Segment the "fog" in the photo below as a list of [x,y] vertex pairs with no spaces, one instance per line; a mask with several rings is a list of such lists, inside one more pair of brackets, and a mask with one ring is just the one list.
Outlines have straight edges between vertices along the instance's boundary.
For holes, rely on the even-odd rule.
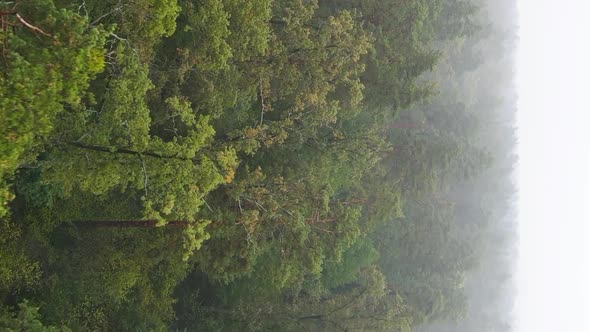
[[[465,291],[468,305],[464,316],[454,320],[445,320],[423,326],[419,331],[424,332],[469,332],[476,331],[503,332],[514,331],[516,287],[516,266],[518,258],[518,234],[516,154],[516,131],[517,93],[515,78],[516,50],[518,39],[518,14],[515,0],[502,0],[500,1],[485,1],[481,3],[480,19],[485,22],[485,28],[473,37],[474,48],[481,57],[481,63],[475,70],[463,76],[463,80],[455,88],[458,92],[472,90],[477,102],[471,106],[474,112],[489,112],[490,123],[483,125],[492,127],[491,131],[482,135],[480,144],[489,148],[495,161],[492,167],[481,173],[469,189],[458,190],[456,194],[459,199],[467,200],[470,195],[479,195],[488,196],[486,209],[490,212],[486,236],[484,237],[480,259],[475,268],[468,272],[465,279]],[[473,215],[459,213],[457,217],[467,224],[478,221],[469,218]],[[465,61],[459,58],[457,62]]]

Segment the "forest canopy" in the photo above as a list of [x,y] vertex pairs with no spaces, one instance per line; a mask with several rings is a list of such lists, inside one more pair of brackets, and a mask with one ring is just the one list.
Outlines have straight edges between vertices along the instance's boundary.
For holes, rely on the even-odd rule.
[[[0,0],[1,39],[0,102],[0,331],[412,331],[433,323],[478,322],[470,331],[507,331],[503,293],[493,291],[507,285],[511,273],[504,258],[514,242],[511,208],[514,132],[510,83],[510,28],[496,22],[498,7],[483,0],[198,0]],[[487,303],[473,298],[473,287],[487,293]]]

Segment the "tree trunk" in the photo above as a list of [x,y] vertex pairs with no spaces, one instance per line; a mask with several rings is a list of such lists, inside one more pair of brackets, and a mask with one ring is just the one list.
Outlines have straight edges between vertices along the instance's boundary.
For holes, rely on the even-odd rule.
[[54,140],[53,143],[60,145],[67,145],[82,149],[90,150],[100,152],[106,152],[118,154],[138,155],[151,157],[159,159],[167,159],[185,161],[190,161],[197,162],[201,161],[200,158],[189,158],[176,155],[167,155],[149,151],[137,151],[125,148],[112,146],[108,146],[96,145],[73,141],[66,141],[66,142]]
[[[108,228],[120,227],[121,228],[130,228],[134,227],[139,228],[155,228],[158,222],[159,221],[153,220],[139,220],[135,221],[131,220],[81,220],[72,222],[79,227]],[[190,225],[190,221],[169,221],[162,227],[172,227],[185,228]]]

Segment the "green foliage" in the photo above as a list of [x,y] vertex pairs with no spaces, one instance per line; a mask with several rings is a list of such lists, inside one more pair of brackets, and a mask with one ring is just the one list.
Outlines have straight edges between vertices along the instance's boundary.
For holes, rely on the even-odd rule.
[[226,39],[230,36],[229,23],[229,15],[224,9],[224,2],[217,0],[209,0],[202,3],[193,3],[188,1],[184,2],[183,14],[187,21],[179,35],[180,40],[203,46],[196,48],[188,48],[180,51],[187,53],[185,56],[190,57],[192,63],[202,62],[210,65],[204,70],[209,70],[222,69],[227,66],[227,62],[232,55],[230,46]]
[[8,220],[0,220],[0,295],[11,289],[16,289],[22,287],[29,287],[37,284],[40,275],[39,264],[31,260],[26,253],[26,248],[22,243],[22,232],[15,223]]
[[246,2],[235,0],[225,0],[223,4],[229,16],[229,29],[230,33],[227,40],[228,44],[231,48],[234,61],[244,61],[264,55],[268,47],[271,32],[271,28],[268,24],[271,18],[271,14],[273,2],[268,0],[255,0]]
[[[210,142],[215,130],[209,125],[207,116],[193,116],[189,103],[175,96],[166,100],[171,116],[173,137],[155,135],[146,101],[146,93],[152,86],[147,76],[147,71],[134,55],[123,48],[119,55],[120,68],[110,82],[99,110],[88,110],[87,118],[81,118],[76,114],[66,121],[70,130],[62,130],[60,140],[55,140],[54,155],[62,157],[49,161],[44,169],[45,182],[61,187],[66,195],[70,195],[74,189],[90,192],[96,195],[103,195],[113,190],[143,192],[140,198],[143,202],[145,218],[163,221],[173,219],[194,220],[203,202],[203,196],[220,184],[232,179],[230,174],[237,165],[235,153],[229,148],[214,152],[199,154]],[[194,234],[202,234],[203,221],[199,231]]]
[[68,327],[57,327],[44,325],[40,319],[39,308],[34,306],[28,305],[30,304],[26,300],[19,304],[19,311],[14,316],[8,312],[0,312],[0,329],[7,332],[16,331],[46,332],[66,332],[71,331]]
[[[153,56],[154,50],[158,45],[163,37],[171,36],[176,31],[176,20],[182,8],[177,0],[153,0],[131,1],[107,0],[101,1],[89,0],[76,7],[79,13],[84,13],[87,19],[94,25],[101,24],[107,26],[116,27],[115,33],[110,36],[117,41],[124,40],[136,53],[143,60],[148,61]],[[71,6],[71,2],[62,1],[55,2],[64,2],[64,6]]]
[[19,321],[42,331],[42,321],[79,331],[200,329],[215,331],[409,331],[424,322],[461,315],[465,305],[463,293],[465,273],[475,265],[485,222],[471,224],[458,220],[465,217],[482,218],[477,198],[462,202],[454,193],[459,183],[469,187],[492,162],[484,143],[491,115],[473,112],[473,102],[455,93],[466,72],[454,66],[475,52],[474,44],[460,44],[475,33],[475,6],[466,1],[402,1],[202,0],[83,1],[75,6],[65,1],[38,0],[20,3],[14,9],[51,36],[39,35],[24,26],[9,34],[7,59],[0,80],[0,218],[0,250],[0,295],[5,303],[14,303],[13,294],[23,293],[41,308],[22,304],[19,316],[4,314],[2,323],[11,327]]
[[105,228],[97,230],[86,228],[77,229],[69,227],[56,229],[52,236],[59,245],[50,247],[54,259],[47,268],[49,279],[42,294],[42,302],[52,305],[43,306],[42,312],[49,320],[64,322],[74,330],[92,330],[108,328],[117,329],[132,329],[163,330],[173,315],[172,308],[173,300],[171,296],[175,286],[185,275],[188,266],[183,260],[184,250],[182,246],[174,245],[182,243],[182,231],[177,229],[137,229],[121,230]]
[[50,0],[37,0],[18,4],[14,9],[52,36],[40,36],[22,26],[4,37],[10,46],[3,61],[4,69],[0,74],[0,156],[0,216],[6,215],[8,202],[14,197],[10,190],[10,182],[17,168],[24,164],[33,162],[40,150],[43,142],[53,130],[57,116],[67,109],[78,109],[89,85],[89,80],[104,69],[104,45],[107,32],[100,27],[90,27],[87,19],[65,9],[57,9]]
[[339,261],[332,261],[327,263],[322,274],[323,285],[328,289],[332,289],[344,286],[353,282],[358,278],[362,269],[374,263],[378,258],[378,253],[368,239],[361,239],[345,251],[341,260]]

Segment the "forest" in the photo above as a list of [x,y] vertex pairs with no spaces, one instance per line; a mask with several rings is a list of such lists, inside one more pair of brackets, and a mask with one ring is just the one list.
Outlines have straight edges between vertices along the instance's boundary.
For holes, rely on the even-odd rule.
[[512,269],[508,258],[516,242],[512,202],[515,134],[512,72],[515,14],[512,0],[13,0],[0,3],[0,331],[510,331]]

